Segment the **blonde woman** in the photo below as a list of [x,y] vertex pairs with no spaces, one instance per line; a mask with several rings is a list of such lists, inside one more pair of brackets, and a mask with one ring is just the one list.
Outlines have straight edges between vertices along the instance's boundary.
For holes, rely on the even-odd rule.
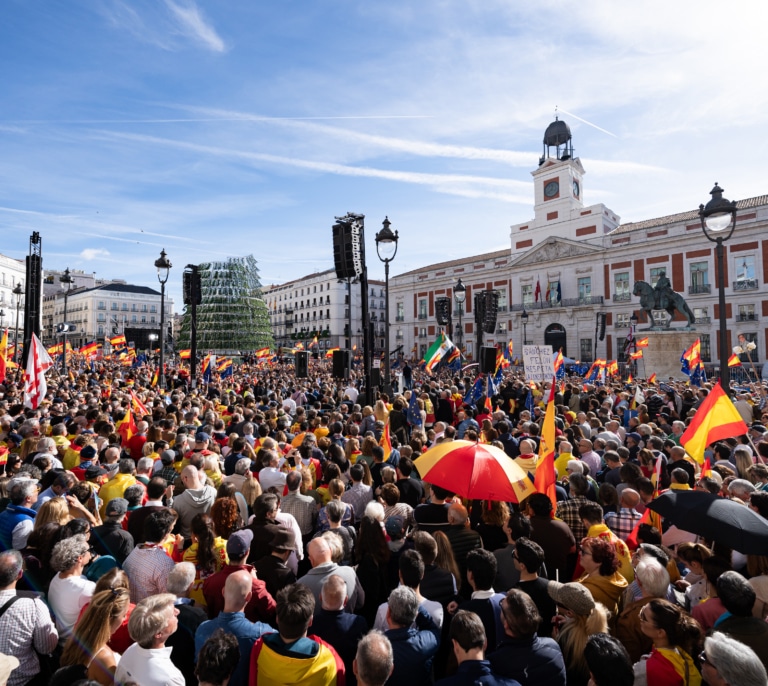
[[[60,663],[62,667],[70,667],[79,666],[83,678],[95,681],[104,686],[112,686],[114,682],[114,675],[120,656],[107,645],[111,636],[121,625],[130,605],[129,591],[122,587],[96,593],[83,613],[64,647]],[[58,681],[65,675],[58,675],[53,682],[53,686],[64,681]],[[67,678],[75,678],[73,671],[66,671]]]
[[33,531],[37,531],[50,522],[56,523],[62,526],[68,522],[73,518],[70,512],[69,504],[64,496],[57,496],[44,503],[39,509],[35,517]]

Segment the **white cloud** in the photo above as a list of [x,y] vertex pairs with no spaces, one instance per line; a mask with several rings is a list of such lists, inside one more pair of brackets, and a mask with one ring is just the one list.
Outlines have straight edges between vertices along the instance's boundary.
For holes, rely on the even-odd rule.
[[80,256],[83,260],[89,261],[99,259],[106,258],[110,256],[109,250],[98,248],[87,248],[81,251]]
[[178,31],[203,47],[215,52],[224,52],[226,47],[224,42],[213,27],[208,24],[197,6],[194,2],[188,2],[182,6],[170,0],[165,0],[166,5],[173,15]]

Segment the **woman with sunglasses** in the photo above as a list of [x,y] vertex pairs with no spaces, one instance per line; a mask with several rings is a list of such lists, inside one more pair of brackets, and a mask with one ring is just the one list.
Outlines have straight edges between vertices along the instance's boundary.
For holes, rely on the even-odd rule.
[[641,609],[639,615],[641,630],[653,643],[653,649],[650,656],[645,657],[635,664],[636,683],[646,683],[650,686],[701,686],[702,678],[691,656],[698,654],[702,641],[703,633],[699,624],[679,607],[665,600],[653,599]]

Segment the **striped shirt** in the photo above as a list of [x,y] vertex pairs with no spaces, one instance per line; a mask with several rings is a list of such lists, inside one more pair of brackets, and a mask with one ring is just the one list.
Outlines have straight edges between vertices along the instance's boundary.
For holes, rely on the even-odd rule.
[[[55,649],[58,641],[58,633],[45,604],[40,599],[22,598],[13,603],[0,618],[0,653],[15,656],[21,664],[11,674],[7,682],[8,686],[20,686],[26,683],[41,670],[36,651],[46,655]],[[16,590],[5,590],[0,592],[0,607],[4,606],[10,599],[16,596]]]

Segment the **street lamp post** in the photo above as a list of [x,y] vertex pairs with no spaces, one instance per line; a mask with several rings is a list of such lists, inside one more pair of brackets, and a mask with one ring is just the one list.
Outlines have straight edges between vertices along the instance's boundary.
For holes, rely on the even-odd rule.
[[[633,348],[633,353],[637,353],[637,338],[636,334],[637,330],[637,326],[639,319],[635,311],[633,311],[630,319],[632,336]],[[634,364],[634,369],[636,377],[639,373],[639,368],[638,363],[636,357],[631,360]]]
[[703,231],[708,240],[716,243],[716,254],[718,277],[719,301],[719,332],[720,382],[725,394],[731,395],[729,370],[727,362],[728,358],[727,327],[725,293],[724,252],[723,243],[731,237],[734,231],[736,223],[737,203],[723,198],[723,190],[716,182],[714,187],[710,192],[712,199],[705,205],[700,205],[699,214]]
[[67,320],[68,295],[73,281],[69,268],[66,268],[64,272],[59,278],[60,282],[68,285],[64,293],[64,307],[62,331],[62,351],[63,363],[62,368],[64,377],[66,377],[68,372],[67,365],[67,331],[68,327]]
[[0,329],[2,329],[4,325],[5,310],[0,309]]
[[172,266],[171,262],[167,258],[165,250],[162,248],[160,256],[154,263],[157,270],[158,280],[161,286],[160,330],[159,337],[160,356],[159,363],[158,385],[161,390],[165,389],[164,350],[164,336],[165,292],[165,285],[169,276],[169,271]]
[[459,350],[463,355],[463,337],[464,333],[462,320],[463,308],[466,298],[466,288],[461,279],[459,279],[454,287],[454,299],[456,303],[458,311],[459,324],[457,334],[457,341]]
[[523,345],[527,345],[527,325],[529,318],[527,311],[524,308],[521,314],[520,319],[523,326]]
[[21,298],[24,291],[20,282],[18,282],[16,286],[11,292],[16,296],[16,318],[15,323],[14,346],[14,352],[13,361],[17,362],[19,351],[18,335],[19,325],[19,318]]
[[389,304],[389,264],[396,256],[398,244],[398,231],[392,232],[390,228],[391,224],[386,216],[383,222],[383,227],[375,236],[376,247],[378,256],[385,266],[385,382],[386,392],[391,393],[390,347],[390,327]]

